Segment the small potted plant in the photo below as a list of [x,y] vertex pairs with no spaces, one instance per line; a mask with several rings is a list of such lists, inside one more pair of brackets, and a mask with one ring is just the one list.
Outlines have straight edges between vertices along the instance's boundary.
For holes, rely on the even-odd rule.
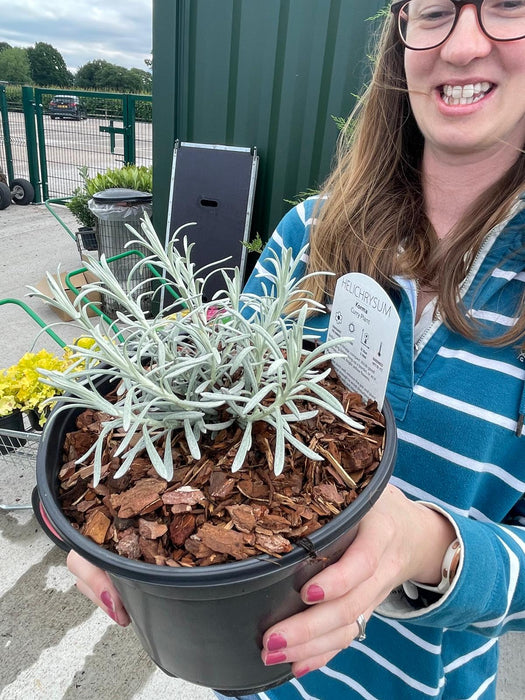
[[[0,429],[5,430],[24,432],[24,421],[22,411],[18,408],[16,399],[12,384],[6,379],[5,375],[0,377]],[[9,437],[9,439],[0,441],[0,454],[6,454],[24,445],[26,441],[21,437]]]
[[[73,303],[55,284],[55,301],[96,345],[76,349],[76,363],[62,372],[44,371],[44,380],[64,394],[46,425],[37,458],[37,481],[41,502],[52,524],[68,545],[110,574],[147,652],[164,672],[235,695],[254,693],[286,681],[291,669],[263,666],[259,653],[262,634],[272,623],[304,608],[298,590],[314,574],[341,556],[356,534],[358,523],[386,487],[395,460],[396,440],[392,413],[386,401],[381,415],[374,403],[366,406],[340,383],[328,363],[341,338],[304,351],[303,340],[309,336],[307,314],[309,302],[295,274],[301,255],[294,259],[290,250],[274,260],[273,293],[260,297],[242,293],[240,274],[225,278],[226,294],[207,302],[202,297],[206,271],[195,270],[187,242],[182,255],[171,241],[166,251],[146,217],[137,241],[152,254],[137,264],[155,269],[175,294],[172,307],[152,318],[142,308],[142,282],[130,295],[116,280],[104,258],[86,263],[100,281],[86,286]],[[92,288],[114,297],[126,310],[117,317],[119,328],[87,315],[85,296]],[[305,301],[298,311],[288,311],[291,299]]]
[[49,408],[48,400],[56,395],[56,390],[40,381],[39,367],[45,370],[63,371],[71,363],[72,350],[66,351],[62,358],[44,349],[36,353],[29,352],[24,354],[17,363],[4,370],[0,370],[0,425],[4,428],[24,431],[23,413],[27,414],[34,429],[41,429],[46,419]]
[[66,206],[76,218],[80,225],[78,232],[82,240],[84,248],[90,252],[98,249],[96,237],[97,219],[89,208],[88,203],[96,193],[113,188],[122,188],[148,192],[152,192],[152,168],[147,166],[126,165],[121,168],[110,169],[102,173],[97,173],[94,177],[89,177],[87,165],[80,167],[79,172],[82,179],[82,184],[74,190],[73,195],[65,202]]

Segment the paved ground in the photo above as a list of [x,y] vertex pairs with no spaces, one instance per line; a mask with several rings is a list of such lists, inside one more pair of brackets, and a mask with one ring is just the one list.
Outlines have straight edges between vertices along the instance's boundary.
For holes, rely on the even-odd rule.
[[[75,590],[64,563],[64,555],[41,532],[30,510],[7,512],[0,510],[0,700],[152,700],[160,697],[175,700],[210,700],[214,696],[210,691],[166,676],[156,668],[141,649],[131,629],[121,630]],[[43,206],[18,207],[14,205],[0,212],[0,297],[23,298],[28,284],[35,284],[47,271],[55,272],[60,262],[66,272],[80,267],[80,258],[75,243]],[[0,306],[0,367],[6,367],[30,349],[38,329],[23,311],[12,305]],[[16,453],[16,458],[0,457],[0,503],[28,502],[34,483],[32,445],[26,445]],[[503,659],[497,700],[522,700],[525,696],[525,641],[518,634],[510,634],[503,641]],[[49,323],[57,320],[52,311],[36,300],[29,300],[30,305]],[[77,334],[67,323],[55,328],[64,341],[70,340]],[[57,349],[53,341],[41,337],[36,345]],[[74,223],[66,210],[59,214],[73,230]]]
[[[142,650],[131,629],[122,630],[77,592],[64,564],[65,556],[41,531],[31,511],[0,511],[0,700],[7,700],[150,700],[161,697],[176,700],[209,700],[215,696],[208,690],[168,677],[158,670]],[[66,272],[80,267],[81,263],[76,244],[43,206],[18,207],[13,205],[0,212],[0,298],[11,297],[23,299],[27,291],[24,285],[35,284],[44,276],[46,271],[55,272],[60,262]],[[13,305],[0,306],[0,367],[7,367],[30,349],[39,329],[24,311]],[[13,456],[0,456],[0,503],[28,502],[34,483],[34,446],[26,445]],[[26,300],[35,311],[49,323],[58,321],[53,311],[37,300]],[[67,324],[61,324],[54,329],[66,342],[79,334]],[[60,351],[50,338],[43,337],[34,345]],[[73,228],[77,228],[66,209],[59,214]]]

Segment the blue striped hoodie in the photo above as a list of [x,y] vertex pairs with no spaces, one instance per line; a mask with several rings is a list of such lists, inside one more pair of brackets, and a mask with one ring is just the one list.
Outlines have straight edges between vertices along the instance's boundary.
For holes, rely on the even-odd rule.
[[[260,695],[261,700],[411,700],[427,698],[466,700],[495,698],[499,636],[506,631],[525,629],[525,520],[522,516],[525,487],[525,433],[520,435],[525,407],[525,359],[515,347],[493,348],[468,340],[435,320],[414,347],[415,284],[405,280],[393,298],[402,319],[386,393],[396,416],[399,440],[398,457],[391,482],[413,499],[427,502],[450,518],[463,545],[463,558],[452,588],[434,604],[414,611],[401,590],[393,592],[368,621],[366,641],[353,643],[325,667]],[[513,316],[525,283],[525,202],[518,200],[510,216],[489,233],[460,290],[467,308],[482,324],[483,333],[493,338],[515,323]],[[261,294],[269,248],[278,252],[291,246],[296,255],[308,241],[316,199],[312,197],[286,214],[271,238],[247,284],[246,291]],[[321,336],[327,331],[327,314],[311,319]]]

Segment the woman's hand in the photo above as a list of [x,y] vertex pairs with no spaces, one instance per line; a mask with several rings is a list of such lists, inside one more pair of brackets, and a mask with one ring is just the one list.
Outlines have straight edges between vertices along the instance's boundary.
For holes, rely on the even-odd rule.
[[76,585],[79,591],[85,595],[105,612],[116,622],[122,626],[126,626],[130,623],[130,619],[120,600],[119,596],[108,575],[103,571],[84,559],[74,551],[70,551],[67,558],[67,565],[69,570],[76,578]]
[[423,583],[438,583],[441,578],[441,563],[447,548],[456,536],[453,526],[443,515],[405,497],[401,491],[390,484],[360,524],[357,536],[340,560],[312,578],[300,591],[304,602],[310,605],[308,609],[273,626],[264,634],[262,658],[266,665],[290,662],[296,678],[323,666],[340,651],[348,646],[359,633],[357,618],[361,613],[367,619],[392,590],[408,579],[414,579]]

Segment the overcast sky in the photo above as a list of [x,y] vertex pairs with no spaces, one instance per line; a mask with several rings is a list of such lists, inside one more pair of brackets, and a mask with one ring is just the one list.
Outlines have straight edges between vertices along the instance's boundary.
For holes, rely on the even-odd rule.
[[29,47],[40,41],[50,44],[61,53],[69,69],[74,71],[90,60],[102,59],[127,68],[135,67],[146,70],[144,59],[150,57],[152,46],[151,30],[152,12],[152,0],[0,0],[0,40],[17,47]]

